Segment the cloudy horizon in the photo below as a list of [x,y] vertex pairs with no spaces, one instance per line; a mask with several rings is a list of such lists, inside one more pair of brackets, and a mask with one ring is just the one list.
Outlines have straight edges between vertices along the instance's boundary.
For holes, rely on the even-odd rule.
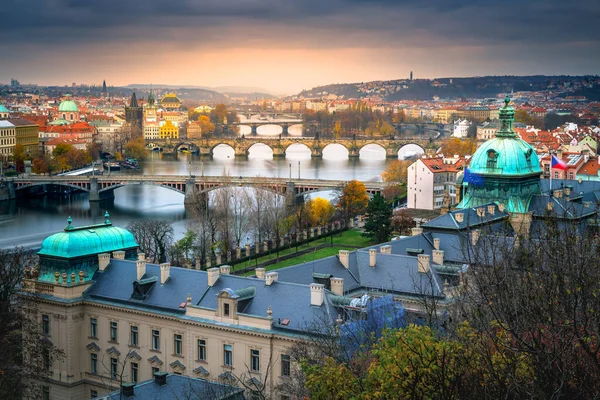
[[84,0],[9,0],[5,7],[9,11],[1,29],[0,49],[5,56],[0,64],[0,82],[8,83],[11,78],[44,85],[101,84],[103,80],[113,86],[141,83],[206,86],[246,86],[261,87],[275,94],[294,93],[319,85],[405,78],[412,70],[416,78],[498,75],[582,75],[599,73],[600,33],[594,26],[600,14],[598,1],[576,0],[568,3],[555,0],[507,1],[473,0],[425,0],[420,2],[399,0],[336,0],[326,1],[258,0],[204,1],[190,0],[167,3],[156,0],[100,0],[92,2]]

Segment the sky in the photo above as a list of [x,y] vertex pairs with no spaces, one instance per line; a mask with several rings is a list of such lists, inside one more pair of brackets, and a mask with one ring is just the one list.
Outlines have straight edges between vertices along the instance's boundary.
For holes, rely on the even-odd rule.
[[600,1],[592,0],[294,0],[2,0],[3,18],[0,27],[0,82],[8,83],[12,77],[23,83],[36,83],[44,85],[101,84],[103,80],[114,86],[138,83],[214,86],[259,86],[275,94],[290,94],[324,84],[407,78],[412,70],[415,78],[497,75],[564,74],[600,74],[600,30],[596,26],[600,18]]

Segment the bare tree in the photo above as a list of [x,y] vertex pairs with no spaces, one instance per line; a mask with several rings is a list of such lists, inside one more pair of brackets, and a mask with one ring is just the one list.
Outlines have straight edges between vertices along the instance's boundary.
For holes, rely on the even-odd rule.
[[127,228],[134,236],[141,249],[150,260],[155,263],[162,263],[167,261],[168,252],[172,244],[174,231],[170,221],[164,220],[156,220],[145,219],[130,222]]

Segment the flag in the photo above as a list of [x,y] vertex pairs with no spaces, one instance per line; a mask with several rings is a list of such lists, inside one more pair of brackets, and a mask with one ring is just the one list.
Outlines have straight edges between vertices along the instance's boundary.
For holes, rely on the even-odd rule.
[[551,168],[556,169],[563,170],[563,171],[567,170],[567,164],[562,160],[553,155],[551,157]]

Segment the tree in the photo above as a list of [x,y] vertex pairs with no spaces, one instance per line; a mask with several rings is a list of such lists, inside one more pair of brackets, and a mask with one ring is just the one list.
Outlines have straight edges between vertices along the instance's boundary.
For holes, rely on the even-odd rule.
[[184,237],[177,241],[172,247],[172,254],[171,261],[178,265],[182,266],[189,263],[190,255],[192,251],[198,235],[196,232],[188,228],[185,233]]
[[391,221],[391,226],[393,230],[397,232],[401,235],[411,235],[411,229],[415,226],[415,222],[412,216],[409,214],[407,209],[394,210]]
[[140,250],[144,252],[145,256],[149,258],[152,263],[163,263],[167,261],[167,254],[172,244],[174,231],[170,221],[164,220],[154,220],[145,219],[129,222],[127,228],[134,236],[140,247]]
[[86,147],[87,152],[89,153],[93,161],[94,160],[99,160],[100,158],[101,148],[101,144],[97,142],[95,140],[92,142],[87,144]]
[[352,180],[344,187],[338,201],[337,207],[340,209],[343,215],[346,220],[364,212],[366,210],[369,200],[369,198],[367,194],[365,185],[361,182],[354,180]]
[[132,158],[139,160],[144,160],[147,154],[145,142],[143,138],[134,138],[127,142],[124,146],[124,153],[125,157]]
[[408,167],[413,163],[408,160],[395,160],[388,165],[385,171],[381,172],[381,176],[384,182],[406,183],[407,179]]
[[529,126],[533,125],[535,121],[535,118],[530,115],[527,111],[523,109],[520,109],[515,112],[515,122],[519,122],[525,124]]
[[226,105],[221,103],[222,104],[217,104],[210,114],[211,119],[210,117],[211,122],[220,124],[227,123],[227,118],[228,114],[227,107]]
[[476,140],[471,139],[463,140],[456,138],[451,138],[446,140],[442,143],[441,152],[443,154],[450,157],[454,155],[464,156],[468,155],[472,155],[475,151],[477,147]]
[[24,272],[34,273],[34,266],[38,263],[35,254],[20,247],[10,249],[0,249],[0,398],[37,398],[41,390],[41,385],[45,382],[49,382],[52,376],[51,369],[52,364],[65,358],[64,352],[54,346],[42,330],[42,318],[35,295],[27,284],[22,281],[25,276]]
[[367,219],[364,226],[365,232],[362,234],[373,239],[380,243],[388,241],[391,235],[392,229],[391,225],[392,209],[382,196],[378,193],[373,196],[373,198],[368,202],[367,213]]
[[329,200],[321,197],[317,197],[307,201],[305,206],[308,211],[308,221],[311,226],[320,226],[325,224],[329,222],[333,216],[335,209]]
[[202,135],[206,137],[213,133],[215,129],[215,125],[210,120],[208,116],[204,115],[200,115],[198,118],[198,122],[199,122]]

